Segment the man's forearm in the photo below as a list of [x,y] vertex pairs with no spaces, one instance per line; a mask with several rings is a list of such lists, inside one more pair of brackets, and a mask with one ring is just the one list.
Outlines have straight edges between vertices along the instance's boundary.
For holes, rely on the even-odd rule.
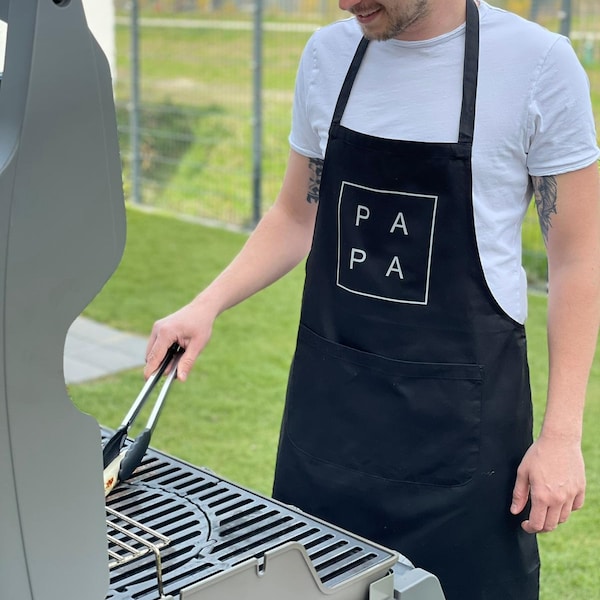
[[583,410],[589,374],[596,347],[600,313],[600,198],[598,166],[594,164],[579,171],[559,176],[536,180],[536,201],[544,235],[547,243],[549,262],[548,333],[549,373],[547,407],[542,430],[543,435],[581,437]]
[[591,262],[587,263],[563,264],[551,275],[548,302],[548,335],[549,373],[547,403],[541,435],[581,440],[584,406],[589,375],[596,347],[598,326],[600,319],[600,286],[598,274],[600,263]]
[[274,282],[295,267],[307,255],[312,237],[312,224],[304,222],[299,222],[280,205],[274,205],[263,218],[238,255],[222,273],[203,291],[191,303],[201,304],[205,310],[212,312],[215,317]]

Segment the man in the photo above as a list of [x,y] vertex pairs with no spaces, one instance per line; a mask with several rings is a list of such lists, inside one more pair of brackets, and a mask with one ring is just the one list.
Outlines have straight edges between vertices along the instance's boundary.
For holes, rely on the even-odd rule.
[[[587,81],[567,41],[509,13],[469,0],[340,0],[355,17],[317,31],[305,49],[297,78],[289,163],[279,197],[230,266],[186,307],[156,323],[149,341],[146,373],[151,373],[173,340],[186,347],[178,372],[183,380],[208,339],[216,316],[276,280],[309,254],[297,348],[291,371],[274,484],[274,497],[397,550],[439,577],[448,600],[532,600],[538,597],[539,562],[535,534],[553,530],[584,504],[585,476],[580,444],[585,393],[598,330],[600,293],[600,227],[598,155]],[[526,282],[521,266],[520,227],[533,191],[547,248],[549,269],[549,377],[546,414],[540,436],[534,443],[525,338]]]

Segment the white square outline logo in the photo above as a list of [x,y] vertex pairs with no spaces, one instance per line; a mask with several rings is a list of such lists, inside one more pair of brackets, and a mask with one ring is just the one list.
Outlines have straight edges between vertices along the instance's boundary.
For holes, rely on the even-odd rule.
[[[338,216],[337,231],[338,243],[336,275],[336,285],[341,288],[353,294],[391,302],[407,304],[422,305],[426,306],[428,304],[430,280],[431,264],[435,221],[437,209],[437,203],[439,196],[413,193],[391,190],[384,190],[367,187],[344,180],[341,185],[338,200]],[[433,205],[432,220],[430,230],[431,231],[429,243],[426,273],[425,292],[423,301],[415,300],[405,300],[396,298],[392,298],[355,290],[340,283],[341,245],[341,205],[345,186],[350,186],[356,188],[377,193],[428,199],[433,200]]]

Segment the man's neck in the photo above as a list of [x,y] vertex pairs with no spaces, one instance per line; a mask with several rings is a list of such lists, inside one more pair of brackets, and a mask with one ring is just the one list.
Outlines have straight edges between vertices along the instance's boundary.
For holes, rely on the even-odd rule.
[[421,41],[435,38],[450,32],[454,30],[464,23],[466,19],[466,0],[430,0],[430,8],[428,14],[401,33],[395,38],[404,41]]

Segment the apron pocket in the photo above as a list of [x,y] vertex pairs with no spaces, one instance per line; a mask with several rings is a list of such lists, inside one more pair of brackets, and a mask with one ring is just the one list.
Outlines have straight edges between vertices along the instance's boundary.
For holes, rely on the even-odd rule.
[[290,376],[286,406],[285,428],[290,441],[301,450],[314,458],[377,477],[404,482],[445,486],[461,485],[470,480],[477,467],[480,444],[480,421],[483,367],[479,365],[420,363],[390,359],[337,344],[322,338],[301,324],[296,352]]

